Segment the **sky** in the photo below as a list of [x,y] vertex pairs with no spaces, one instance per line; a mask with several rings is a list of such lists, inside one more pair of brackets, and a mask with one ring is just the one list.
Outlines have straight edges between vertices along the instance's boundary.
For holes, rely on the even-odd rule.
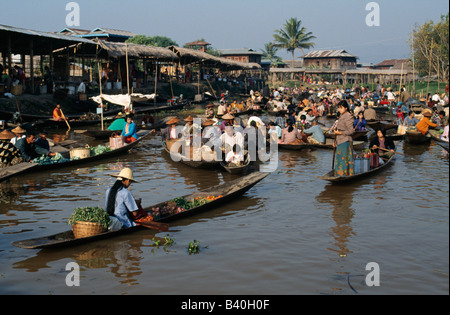
[[[98,27],[118,29],[149,36],[167,36],[181,46],[189,42],[203,38],[216,49],[232,49],[249,48],[260,51],[266,43],[273,42],[273,35],[277,29],[281,29],[287,20],[294,17],[302,21],[302,25],[315,36],[313,49],[295,52],[296,59],[312,50],[343,49],[359,58],[358,62],[375,64],[387,59],[409,58],[411,54],[409,41],[413,27],[431,20],[438,22],[441,16],[449,12],[449,5],[447,0],[380,0],[376,1],[362,0],[319,0],[313,1],[297,0],[121,0],[77,0],[80,10],[80,25],[72,27],[91,30]],[[57,32],[67,27],[66,18],[72,11],[66,11],[66,5],[73,1],[61,0],[42,0],[38,1],[24,0],[6,1],[2,0],[0,15],[0,24],[42,31]],[[366,21],[369,14],[369,21],[376,22],[373,17],[378,11],[372,6],[366,10],[366,6],[373,1],[378,7],[379,25],[368,26]],[[284,50],[280,50],[276,55],[289,60],[293,57]]]

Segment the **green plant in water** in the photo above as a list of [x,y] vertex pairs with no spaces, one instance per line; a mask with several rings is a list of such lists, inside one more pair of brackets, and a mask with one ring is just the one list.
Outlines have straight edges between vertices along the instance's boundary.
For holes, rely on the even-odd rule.
[[189,247],[188,248],[189,254],[198,254],[200,252],[199,241],[195,240],[194,241],[189,243]]
[[106,228],[111,224],[111,219],[106,211],[99,207],[84,207],[80,208],[76,208],[73,213],[69,219],[67,223],[70,225],[74,225],[78,222],[87,222],[98,223],[102,225]]

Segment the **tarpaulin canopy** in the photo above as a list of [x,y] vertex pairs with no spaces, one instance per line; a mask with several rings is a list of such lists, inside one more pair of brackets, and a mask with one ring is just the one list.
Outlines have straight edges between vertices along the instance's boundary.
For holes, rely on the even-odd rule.
[[126,107],[130,107],[131,106],[133,102],[139,101],[140,102],[144,102],[149,100],[153,100],[155,98],[155,94],[149,94],[147,95],[136,93],[132,94],[125,94],[111,95],[103,94],[90,98],[93,100],[97,103],[100,104],[102,103],[102,100],[106,101],[110,103]]

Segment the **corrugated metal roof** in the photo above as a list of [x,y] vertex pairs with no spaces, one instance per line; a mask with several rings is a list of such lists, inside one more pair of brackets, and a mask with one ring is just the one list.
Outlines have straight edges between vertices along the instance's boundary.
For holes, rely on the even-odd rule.
[[344,50],[320,50],[316,51],[312,51],[301,57],[304,58],[334,58],[347,57],[358,58],[355,56],[350,54]]
[[92,44],[93,42],[87,39],[79,38],[75,38],[72,36],[61,34],[55,34],[57,33],[39,31],[28,29],[9,26],[3,25],[0,24],[0,31],[12,32],[33,36],[45,37],[60,40],[65,40],[73,42],[81,42],[88,43]]

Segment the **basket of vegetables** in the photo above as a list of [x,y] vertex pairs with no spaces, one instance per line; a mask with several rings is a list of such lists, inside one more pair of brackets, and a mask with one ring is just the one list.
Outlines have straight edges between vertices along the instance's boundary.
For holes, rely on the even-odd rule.
[[76,208],[71,216],[68,221],[68,224],[71,224],[73,232],[75,238],[80,238],[92,236],[106,232],[111,222],[110,218],[107,212],[101,208],[97,207],[85,207],[81,208]]

